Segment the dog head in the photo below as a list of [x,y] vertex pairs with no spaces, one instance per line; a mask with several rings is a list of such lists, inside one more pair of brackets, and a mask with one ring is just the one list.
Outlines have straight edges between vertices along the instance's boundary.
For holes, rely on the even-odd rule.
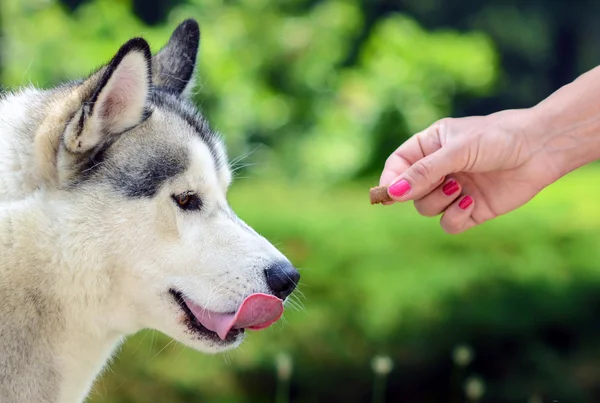
[[62,90],[56,104],[55,120],[66,114],[68,123],[51,127],[62,127],[55,141],[46,142],[36,139],[38,151],[53,158],[40,175],[53,185],[60,201],[58,216],[64,217],[64,255],[66,260],[106,271],[112,301],[117,302],[135,328],[155,328],[201,351],[215,352],[235,346],[243,339],[244,328],[263,328],[279,318],[285,300],[297,285],[300,275],[276,248],[237,217],[227,202],[227,192],[232,178],[223,142],[188,98],[192,82],[199,45],[199,26],[189,19],[177,28],[166,46],[153,56],[146,41],[137,37],[124,44],[109,63],[87,78]]

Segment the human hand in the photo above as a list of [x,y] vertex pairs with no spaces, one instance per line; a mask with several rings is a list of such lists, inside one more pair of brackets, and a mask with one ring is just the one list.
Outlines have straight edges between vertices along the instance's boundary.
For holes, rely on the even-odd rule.
[[388,193],[394,201],[385,204],[413,200],[417,211],[424,216],[436,216],[441,213],[441,226],[448,233],[456,234],[522,206],[548,185],[560,177],[561,173],[552,160],[551,154],[546,151],[544,139],[536,128],[536,117],[533,109],[503,111],[492,115],[441,120],[408,140],[397,149],[387,160],[380,179],[380,186],[389,186]]

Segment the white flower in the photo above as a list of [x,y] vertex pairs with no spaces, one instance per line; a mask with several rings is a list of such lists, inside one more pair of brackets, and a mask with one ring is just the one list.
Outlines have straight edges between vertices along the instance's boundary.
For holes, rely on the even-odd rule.
[[481,399],[484,394],[485,390],[485,386],[483,381],[481,378],[472,376],[468,378],[465,382],[465,386],[464,387],[467,398],[472,401],[477,401]]
[[281,353],[277,355],[276,360],[277,375],[280,380],[290,380],[293,368],[293,363],[292,359],[290,355],[286,353]]
[[458,345],[454,348],[453,353],[453,360],[455,364],[460,367],[465,367],[470,364],[473,359],[474,353],[471,347],[463,344],[464,345]]
[[378,375],[386,375],[390,373],[393,367],[393,362],[389,356],[375,356],[372,360],[371,365],[374,372]]

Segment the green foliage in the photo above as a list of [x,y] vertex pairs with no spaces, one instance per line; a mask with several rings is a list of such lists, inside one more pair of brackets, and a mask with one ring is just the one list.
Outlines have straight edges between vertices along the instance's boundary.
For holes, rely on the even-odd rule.
[[37,85],[47,86],[88,73],[112,56],[120,44],[134,35],[144,35],[156,51],[163,44],[178,21],[193,16],[201,22],[202,39],[197,100],[217,129],[225,134],[232,153],[236,156],[260,148],[254,158],[268,163],[268,174],[303,181],[336,182],[349,179],[364,171],[378,170],[394,144],[449,113],[453,96],[460,93],[482,94],[489,90],[496,74],[496,55],[491,43],[481,34],[450,31],[428,32],[406,15],[393,14],[377,22],[363,42],[356,41],[365,23],[360,1],[326,1],[310,6],[308,1],[271,3],[257,0],[236,2],[221,0],[193,0],[175,7],[164,25],[147,27],[133,15],[128,0],[86,1],[71,14],[55,0],[4,0],[0,6],[4,25],[2,82],[11,88],[30,81]]

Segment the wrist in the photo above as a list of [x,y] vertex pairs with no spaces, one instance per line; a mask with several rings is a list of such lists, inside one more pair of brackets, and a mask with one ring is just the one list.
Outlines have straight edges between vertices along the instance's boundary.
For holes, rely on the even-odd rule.
[[547,165],[554,177],[550,181],[554,181],[575,170],[600,158],[600,114],[584,113],[580,110],[573,110],[566,105],[560,105],[556,102],[543,102],[528,110],[531,116],[529,120],[531,125],[528,130],[531,143],[536,145],[538,156],[547,161]]
[[542,148],[542,152],[558,172],[558,178],[576,169],[593,161],[600,159],[600,66],[582,75],[572,82],[559,89],[537,105],[530,109],[532,114],[532,121],[536,122],[532,130],[533,135]]

